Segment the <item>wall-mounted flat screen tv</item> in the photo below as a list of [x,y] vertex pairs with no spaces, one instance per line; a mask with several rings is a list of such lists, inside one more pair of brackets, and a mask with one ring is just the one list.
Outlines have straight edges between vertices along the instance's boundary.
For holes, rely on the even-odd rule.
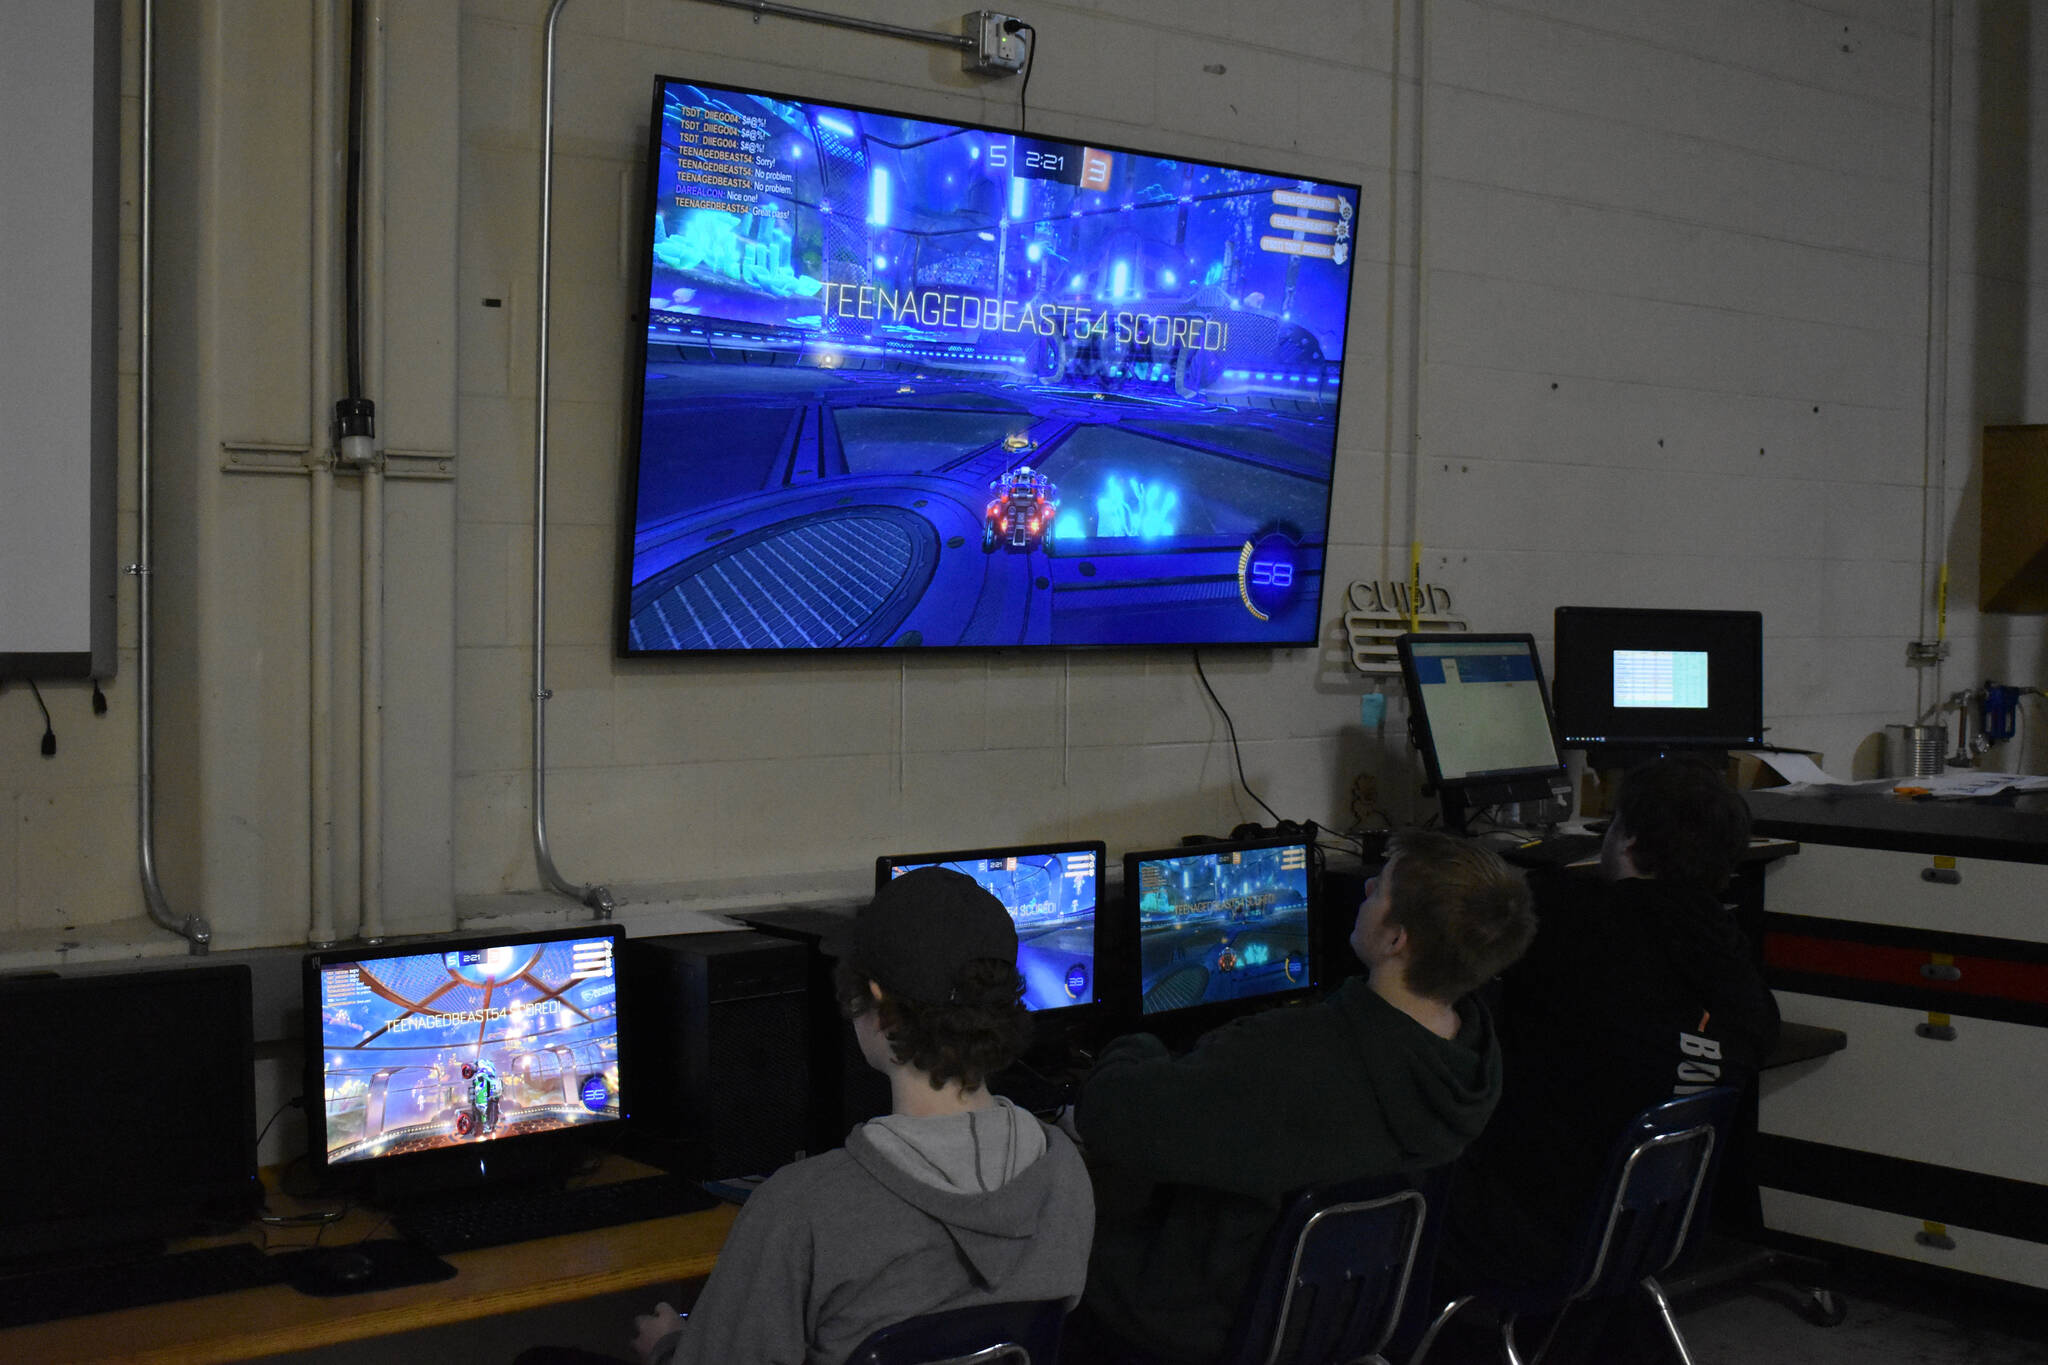
[[645,339],[617,638],[622,654],[831,648],[1307,644],[1316,641],[1359,196],[1356,185],[661,77],[656,83],[649,149]]

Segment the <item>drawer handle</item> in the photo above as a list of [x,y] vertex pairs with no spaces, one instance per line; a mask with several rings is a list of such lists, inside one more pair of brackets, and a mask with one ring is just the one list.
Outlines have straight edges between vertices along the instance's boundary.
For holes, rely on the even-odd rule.
[[1920,875],[1923,881],[1947,885],[1959,885],[1961,880],[1960,871],[1956,869],[1930,868],[1922,868]]
[[1920,966],[1920,974],[1930,981],[1961,981],[1963,977],[1963,969],[1950,962],[1922,962]]
[[1915,1027],[1915,1034],[1924,1039],[1939,1041],[1955,1041],[1958,1037],[1956,1029],[1951,1025],[1940,1025],[1929,1023],[1921,1023]]
[[1921,1246],[1942,1251],[1955,1251],[1956,1245],[1954,1239],[1942,1233],[1923,1230],[1914,1234],[1914,1241]]

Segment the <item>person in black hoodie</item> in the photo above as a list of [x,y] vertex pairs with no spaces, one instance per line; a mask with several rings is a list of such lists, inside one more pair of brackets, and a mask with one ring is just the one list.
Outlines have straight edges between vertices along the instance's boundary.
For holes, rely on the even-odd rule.
[[1557,1275],[1587,1212],[1610,1150],[1629,1121],[1649,1105],[1716,1085],[1749,1086],[1776,1034],[1779,1016],[1744,935],[1718,897],[1749,838],[1746,804],[1715,769],[1697,759],[1659,759],[1626,775],[1601,850],[1599,880],[1550,868],[1530,875],[1540,927],[1528,954],[1502,978],[1497,1006],[1505,1073],[1502,1098],[1486,1130],[1457,1164],[1439,1270],[1438,1286],[1545,1283]]
[[1223,1350],[1263,1242],[1291,1189],[1352,1178],[1416,1172],[1451,1161],[1483,1126],[1500,1090],[1499,1051],[1487,1013],[1472,994],[1522,953],[1535,929],[1525,880],[1491,851],[1440,833],[1398,835],[1357,916],[1350,943],[1370,975],[1349,980],[1323,1002],[1247,1016],[1206,1034],[1187,1055],[1175,1058],[1155,1035],[1134,1033],[1106,1046],[1082,1088],[1074,1115],[1098,1195],[1096,1240],[1081,1310],[1071,1320],[1063,1359],[1127,1362],[1131,1345],[1172,1361],[1210,1361]]

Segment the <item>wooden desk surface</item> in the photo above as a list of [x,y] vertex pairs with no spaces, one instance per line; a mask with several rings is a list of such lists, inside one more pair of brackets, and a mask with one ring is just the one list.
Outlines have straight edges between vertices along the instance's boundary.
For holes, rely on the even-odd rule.
[[[435,1283],[332,1298],[309,1297],[284,1284],[0,1331],[0,1360],[45,1365],[80,1361],[197,1362],[242,1360],[529,1309],[639,1287],[699,1278],[710,1273],[737,1210],[721,1204],[710,1210],[593,1231],[450,1255],[457,1276]],[[352,1238],[331,1232],[323,1244],[345,1247]]]

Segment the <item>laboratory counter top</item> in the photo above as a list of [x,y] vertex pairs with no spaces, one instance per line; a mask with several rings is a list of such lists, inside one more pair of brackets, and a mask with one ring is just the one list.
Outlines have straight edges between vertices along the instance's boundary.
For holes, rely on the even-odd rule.
[[1810,843],[2019,862],[2048,863],[2048,794],[2039,793],[1961,800],[1914,799],[1890,794],[1784,794],[1765,789],[1744,792],[1756,834]]

